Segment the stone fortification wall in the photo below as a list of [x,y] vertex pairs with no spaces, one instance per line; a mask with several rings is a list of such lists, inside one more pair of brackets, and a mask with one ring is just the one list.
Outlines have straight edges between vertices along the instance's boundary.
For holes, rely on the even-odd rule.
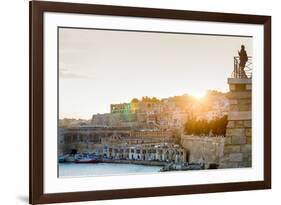
[[220,163],[220,168],[229,168],[252,167],[252,112],[251,114],[252,107],[251,100],[252,83],[251,79],[245,78],[240,79],[234,78],[229,78],[228,81],[230,89],[228,96],[230,104],[230,110],[228,116],[228,122],[226,132],[225,142],[224,149],[224,156]]
[[181,143],[184,149],[186,150],[187,154],[187,161],[193,163],[203,163],[205,164],[205,168],[209,168],[210,164],[219,164],[221,157],[223,157],[224,139],[224,137],[220,136],[219,137],[201,136],[184,135],[181,139]]

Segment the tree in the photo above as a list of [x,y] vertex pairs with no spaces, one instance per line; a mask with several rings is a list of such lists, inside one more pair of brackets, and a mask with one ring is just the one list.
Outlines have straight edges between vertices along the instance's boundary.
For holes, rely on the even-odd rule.
[[160,100],[155,97],[149,98],[151,97],[145,96],[143,97],[142,98],[142,102],[159,102]]
[[207,135],[211,132],[210,131],[216,136],[220,135],[221,136],[225,136],[226,132],[227,121],[227,117],[225,114],[225,116],[208,121],[206,120],[198,120],[194,118],[192,118],[188,119],[186,124],[185,125],[185,133],[189,135],[191,134],[198,135],[203,135],[201,134]]
[[131,101],[131,103],[137,104],[138,102],[139,104],[139,100],[137,98],[133,98]]

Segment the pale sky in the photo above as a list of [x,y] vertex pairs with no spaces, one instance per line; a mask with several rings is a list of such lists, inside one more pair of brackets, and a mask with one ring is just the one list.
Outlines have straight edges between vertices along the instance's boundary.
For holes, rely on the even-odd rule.
[[110,112],[110,104],[128,102],[133,98],[140,98],[144,96],[164,98],[187,93],[196,96],[202,96],[209,89],[213,89],[225,92],[228,91],[227,78],[230,76],[233,69],[233,56],[236,56],[241,44],[245,45],[248,55],[252,57],[252,38],[248,37],[235,37],[204,35],[155,33],[147,32],[109,31],[103,30],[59,28],[59,118],[79,118],[90,119],[93,114]]

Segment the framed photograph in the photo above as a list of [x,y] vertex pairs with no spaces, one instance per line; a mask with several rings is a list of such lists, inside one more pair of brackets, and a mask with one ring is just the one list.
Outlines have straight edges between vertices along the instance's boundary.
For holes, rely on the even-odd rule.
[[50,2],[30,1],[30,204],[36,204],[159,196],[261,189],[271,189],[271,17],[267,16],[174,10]]

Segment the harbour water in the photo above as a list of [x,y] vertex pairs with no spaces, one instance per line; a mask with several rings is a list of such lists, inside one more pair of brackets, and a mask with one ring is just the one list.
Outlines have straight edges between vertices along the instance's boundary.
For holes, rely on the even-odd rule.
[[59,163],[59,177],[85,177],[106,176],[133,174],[155,173],[161,171],[159,170],[163,167],[159,166],[150,166],[144,165],[128,164],[106,163],[85,164],[71,163]]

